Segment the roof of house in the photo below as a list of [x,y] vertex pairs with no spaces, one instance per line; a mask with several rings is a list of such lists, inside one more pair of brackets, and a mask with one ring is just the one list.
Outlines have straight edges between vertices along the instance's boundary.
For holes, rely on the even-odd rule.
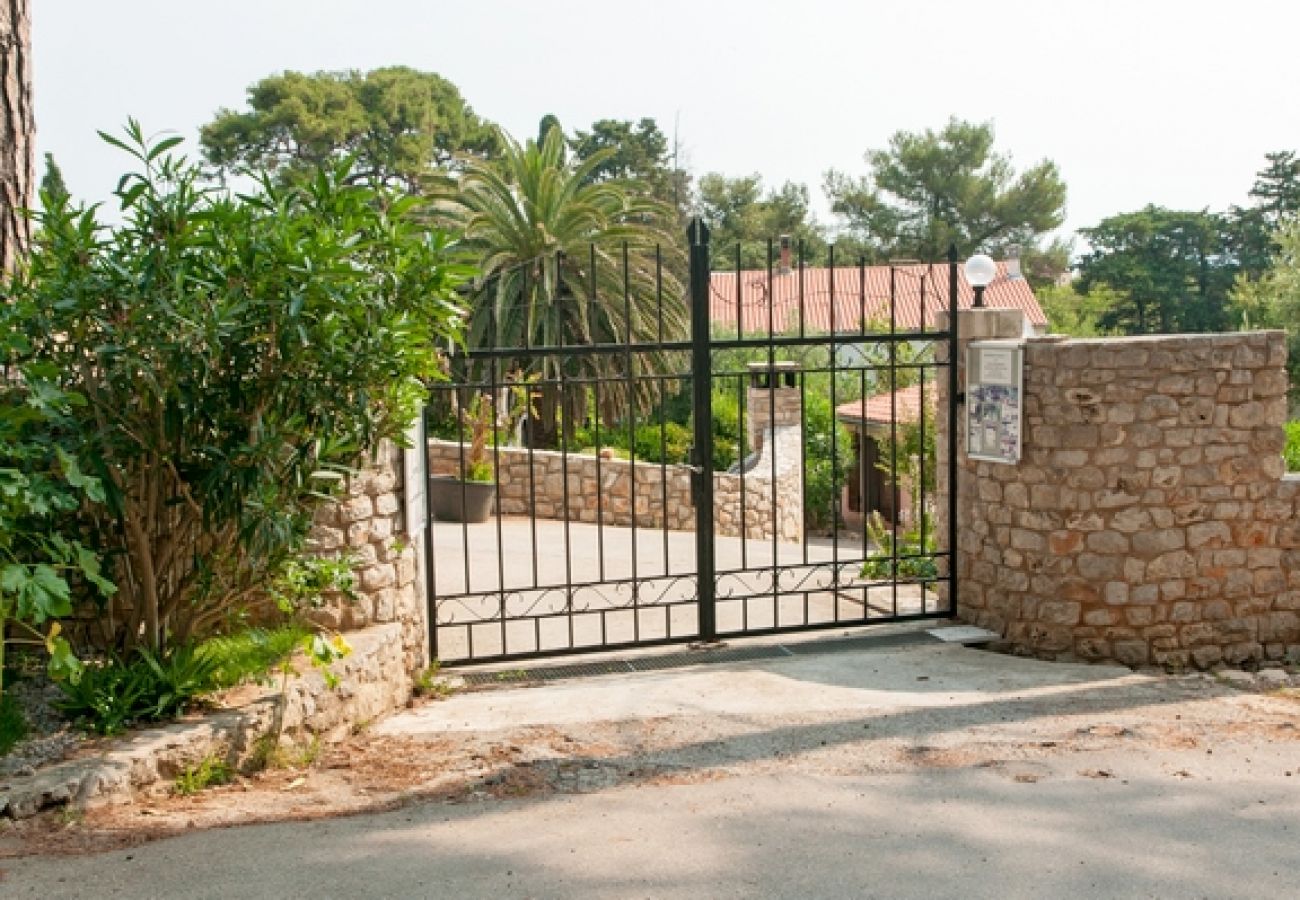
[[[886,392],[838,405],[835,410],[838,419],[851,423],[887,425],[895,421],[895,410],[898,423],[913,423],[919,421],[921,404],[920,384],[908,386],[892,393]],[[936,400],[937,386],[928,384],[925,393],[925,405],[933,410]]]
[[[711,321],[723,330],[735,329],[739,311],[744,334],[799,332],[802,319],[804,333],[855,332],[867,322],[888,329],[892,315],[895,329],[905,331],[934,329],[937,313],[948,309],[949,271],[947,264],[901,264],[892,266],[844,267],[831,268],[796,268],[786,273],[749,270],[711,273]],[[1005,262],[997,262],[997,275],[984,293],[987,307],[1022,309],[1031,325],[1045,326],[1047,320],[1028,282],[1023,277],[1010,275]],[[971,308],[974,292],[958,266],[958,304],[961,309]]]

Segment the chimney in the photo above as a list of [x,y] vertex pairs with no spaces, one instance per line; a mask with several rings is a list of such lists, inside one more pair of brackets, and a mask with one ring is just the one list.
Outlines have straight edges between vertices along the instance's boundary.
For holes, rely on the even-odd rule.
[[1005,264],[1007,272],[1008,279],[1014,279],[1022,277],[1020,258],[1021,249],[1019,245],[1011,245],[1007,247]]
[[783,275],[792,273],[792,264],[791,239],[790,235],[780,235],[780,264],[779,273]]

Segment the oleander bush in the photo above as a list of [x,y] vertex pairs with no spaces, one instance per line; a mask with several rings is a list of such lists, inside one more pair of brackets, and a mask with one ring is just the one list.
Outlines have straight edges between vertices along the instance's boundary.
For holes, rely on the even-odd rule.
[[[450,255],[451,238],[422,222],[417,200],[359,183],[345,161],[288,184],[251,172],[254,191],[239,196],[204,181],[199,168],[177,152],[178,138],[150,141],[133,121],[122,138],[102,135],[133,161],[117,187],[121,224],[105,225],[96,210],[51,197],[37,219],[38,237],[25,264],[0,291],[0,346],[6,368],[39,371],[49,389],[78,399],[62,414],[60,455],[49,454],[43,469],[69,489],[103,493],[58,506],[60,539],[87,536],[104,569],[102,578],[72,544],[71,600],[96,600],[102,645],[125,655],[142,646],[157,657],[225,627],[242,607],[261,595],[302,552],[316,506],[329,498],[344,475],[385,439],[400,439],[424,402],[427,381],[439,376],[438,350],[459,335],[455,288],[469,273]],[[22,590],[53,593],[65,615],[68,598],[43,569],[29,567]],[[12,593],[8,568],[4,570],[6,598]]]

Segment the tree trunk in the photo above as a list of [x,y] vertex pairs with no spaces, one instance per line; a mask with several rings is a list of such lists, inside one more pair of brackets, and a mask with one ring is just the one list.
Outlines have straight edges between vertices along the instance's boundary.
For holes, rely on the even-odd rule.
[[10,272],[19,257],[27,250],[32,228],[23,210],[31,207],[35,175],[34,152],[34,132],[30,48],[30,0],[0,0],[0,272]]

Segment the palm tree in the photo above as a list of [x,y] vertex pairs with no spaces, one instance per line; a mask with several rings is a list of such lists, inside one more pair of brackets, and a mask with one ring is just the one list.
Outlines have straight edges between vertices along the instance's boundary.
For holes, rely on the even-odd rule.
[[[464,243],[478,259],[480,274],[474,284],[467,336],[470,348],[521,349],[645,343],[686,338],[689,319],[683,289],[673,272],[680,271],[681,248],[663,224],[672,220],[669,208],[614,181],[593,182],[591,173],[607,159],[606,151],[579,162],[571,160],[561,128],[552,125],[541,141],[521,145],[503,134],[504,154],[496,162],[472,162],[438,204],[464,235]],[[555,446],[560,422],[583,422],[591,399],[598,399],[598,413],[609,421],[634,408],[643,414],[666,387],[659,376],[681,370],[673,355],[654,350],[634,353],[633,371],[628,371],[628,355],[607,353],[528,354],[498,360],[498,375],[511,370],[536,379],[539,389],[536,427],[530,429],[533,446]],[[592,379],[590,390],[565,383],[576,379]]]

